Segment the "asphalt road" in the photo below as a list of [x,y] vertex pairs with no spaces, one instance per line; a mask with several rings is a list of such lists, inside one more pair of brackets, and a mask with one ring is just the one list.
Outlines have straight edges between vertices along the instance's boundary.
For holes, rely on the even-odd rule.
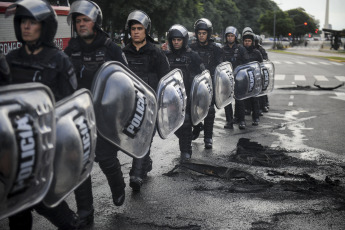
[[[345,165],[344,154],[344,120],[345,87],[332,90],[321,90],[313,86],[315,76],[322,75],[329,81],[321,80],[322,84],[333,85],[340,84],[345,72],[345,63],[325,65],[320,63],[323,59],[283,54],[269,53],[270,59],[275,61],[276,74],[281,76],[275,82],[275,90],[269,95],[270,111],[262,116],[259,127],[252,126],[250,116],[246,117],[247,127],[244,131],[235,126],[233,130],[224,130],[225,119],[224,110],[217,110],[214,132],[214,146],[212,150],[204,150],[203,134],[193,142],[193,159],[188,163],[181,164],[179,160],[178,139],[173,135],[164,141],[155,135],[151,151],[154,165],[140,193],[133,193],[128,184],[131,158],[119,152],[126,183],[126,200],[123,206],[117,208],[112,204],[110,192],[106,179],[96,163],[92,172],[95,213],[95,224],[88,229],[204,229],[294,230],[299,229],[308,230],[345,229],[345,186],[344,169]],[[34,229],[55,229],[45,219],[35,214]],[[67,200],[71,207],[75,209],[74,198],[72,194]],[[1,220],[0,229],[7,229],[7,220]],[[316,66],[308,62],[317,62]],[[299,75],[304,75],[305,80]]]

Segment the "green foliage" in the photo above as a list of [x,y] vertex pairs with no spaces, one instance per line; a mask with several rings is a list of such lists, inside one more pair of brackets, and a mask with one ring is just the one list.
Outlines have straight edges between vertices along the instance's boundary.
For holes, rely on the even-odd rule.
[[[218,34],[221,36],[224,30],[228,26],[235,26],[240,32],[247,26],[251,27],[256,34],[267,33],[273,36],[273,24],[274,10],[276,10],[276,36],[287,36],[288,32],[297,35],[302,35],[309,32],[315,33],[315,29],[319,26],[317,21],[313,17],[309,15],[301,8],[290,10],[286,12],[281,11],[277,5],[273,0],[180,0],[176,1],[166,0],[93,0],[101,7],[103,14],[103,26],[106,31],[119,31],[124,30],[126,20],[129,14],[132,10],[139,9],[144,11],[150,16],[152,23],[152,33],[159,37],[163,36],[172,24],[183,24],[188,30],[193,31],[194,22],[201,17],[208,18],[213,24],[214,34]],[[304,27],[298,26],[306,21],[308,25]],[[71,3],[76,0],[70,0]]]

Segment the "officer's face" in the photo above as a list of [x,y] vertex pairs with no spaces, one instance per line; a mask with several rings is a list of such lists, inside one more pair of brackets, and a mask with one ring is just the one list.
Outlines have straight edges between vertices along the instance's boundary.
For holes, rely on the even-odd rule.
[[183,39],[181,38],[173,38],[172,41],[173,46],[175,50],[178,50],[182,48],[183,43]]
[[131,27],[130,33],[131,35],[132,41],[135,43],[141,43],[144,39],[145,41],[146,36],[145,31],[145,27],[141,24],[133,24]]
[[95,24],[92,20],[92,19],[87,16],[83,15],[78,15],[80,16],[77,16],[75,21],[76,25],[76,31],[78,35],[82,38],[86,38],[86,39],[90,38],[94,36],[94,31],[93,29]]
[[197,35],[198,37],[199,42],[203,42],[202,43],[207,41],[207,31],[205,30],[199,30]]
[[41,27],[42,27],[41,23],[37,21],[32,18],[23,18],[21,21],[20,27],[23,41],[24,41],[29,44],[35,44],[38,40],[40,38],[41,32]]
[[244,46],[246,47],[250,47],[252,44],[252,40],[250,39],[244,39]]
[[227,38],[226,36],[227,42],[231,44],[235,42],[235,38],[236,38],[234,34],[231,33],[227,34]]

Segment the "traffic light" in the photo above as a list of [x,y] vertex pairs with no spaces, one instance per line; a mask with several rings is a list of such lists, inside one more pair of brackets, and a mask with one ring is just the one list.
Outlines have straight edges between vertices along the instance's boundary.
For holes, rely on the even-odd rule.
[[318,33],[318,29],[316,29],[315,31],[316,35]]
[[304,25],[307,26],[307,22],[304,22]]
[[288,32],[288,36],[291,36],[293,34],[289,33]]

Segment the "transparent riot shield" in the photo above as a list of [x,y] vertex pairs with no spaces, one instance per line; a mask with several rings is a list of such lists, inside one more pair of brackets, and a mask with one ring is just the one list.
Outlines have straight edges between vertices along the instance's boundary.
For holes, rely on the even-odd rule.
[[166,139],[170,134],[175,132],[183,123],[185,118],[187,98],[185,87],[183,81],[183,72],[179,69],[174,69],[167,74],[161,79],[157,88],[157,101],[158,105],[157,124],[157,129],[159,134],[162,139]]
[[235,94],[235,99],[240,100],[242,100],[250,97],[254,97],[258,95],[261,91],[262,89],[262,85],[261,70],[259,62],[251,62],[249,63],[237,66],[234,71],[235,79],[235,90],[234,96]]
[[0,219],[7,217],[26,209],[40,202],[47,193],[51,183],[53,175],[53,162],[55,150],[56,133],[54,108],[55,104],[54,96],[49,88],[39,83],[25,83],[27,84],[10,85],[0,87]]
[[191,93],[190,91],[191,101],[191,115],[192,125],[196,125],[202,121],[207,116],[210,105],[211,105],[213,93],[212,79],[208,70],[204,70],[201,74],[195,76],[191,87]]
[[234,94],[234,79],[233,75],[232,66],[230,62],[223,62],[216,67],[214,77],[214,92],[215,104],[218,109],[224,108],[224,107],[232,102]]
[[91,91],[93,95],[93,99],[98,133],[98,138],[103,138],[116,146],[129,155],[135,158],[141,158],[146,154],[149,149],[153,133],[155,128],[155,124],[157,116],[157,101],[155,91],[125,66],[119,62],[111,61],[103,64],[97,72],[93,81]]
[[262,79],[262,90],[259,94],[258,96],[266,95],[272,92],[274,88],[274,83],[275,69],[274,64],[270,61],[263,61],[265,62],[261,63],[260,64]]
[[56,137],[56,152],[54,160],[54,174],[52,183],[48,192],[43,201],[47,206],[52,207],[56,206],[88,177],[92,169],[95,153],[95,149],[97,136],[96,123],[92,99],[90,91],[86,89],[80,89],[70,96],[58,102],[56,106],[56,128],[57,132]]

